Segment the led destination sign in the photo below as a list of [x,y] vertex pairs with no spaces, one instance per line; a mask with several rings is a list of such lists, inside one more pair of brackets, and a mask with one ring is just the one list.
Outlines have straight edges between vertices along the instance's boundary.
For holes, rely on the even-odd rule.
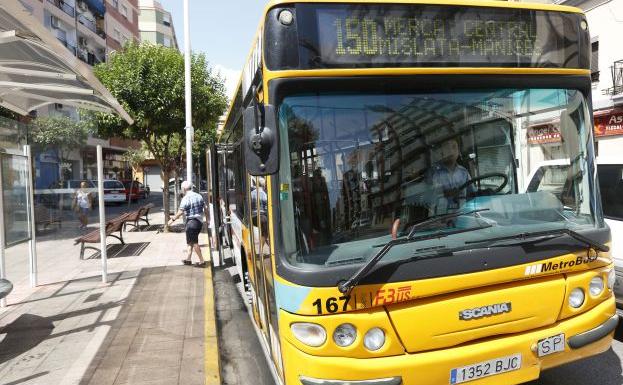
[[404,4],[381,5],[343,4],[305,4],[296,4],[299,68],[379,67],[384,66],[478,66],[572,68],[589,68],[588,49],[588,31],[579,27],[583,18],[581,14],[509,8],[471,7],[461,7],[444,5]]
[[320,25],[332,24],[335,30],[327,28],[319,29],[323,57],[333,57],[336,61],[357,59],[361,57],[372,59],[380,58],[387,60],[405,59],[415,56],[427,61],[451,57],[470,57],[475,61],[481,61],[485,58],[494,57],[507,57],[513,59],[529,60],[542,54],[535,21],[462,20],[452,21],[435,18],[397,17],[393,16],[375,17],[347,17],[324,11],[319,16]]

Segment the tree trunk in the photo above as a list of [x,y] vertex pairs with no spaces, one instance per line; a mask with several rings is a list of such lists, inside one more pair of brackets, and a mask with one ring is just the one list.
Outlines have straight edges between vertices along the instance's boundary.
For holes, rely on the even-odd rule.
[[174,170],[174,178],[173,176],[174,182],[174,212],[178,212],[179,198],[179,189],[178,182],[179,174],[177,166]]
[[[134,186],[134,176],[133,169],[131,169],[130,172],[130,182],[129,193],[127,197],[128,203],[128,208],[130,207],[132,199],[131,199]],[[138,189],[137,190],[138,192]]]
[[161,177],[164,182],[163,186],[163,197],[164,219],[164,225],[163,232],[169,232],[168,223],[170,218],[169,205],[169,193],[168,184],[170,172],[163,167]]

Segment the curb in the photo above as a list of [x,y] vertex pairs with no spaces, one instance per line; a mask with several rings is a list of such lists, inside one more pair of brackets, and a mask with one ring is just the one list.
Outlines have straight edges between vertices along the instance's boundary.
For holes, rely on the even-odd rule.
[[[209,246],[207,247],[209,256],[206,260],[209,260],[209,268],[205,268],[204,298],[205,320],[205,385],[221,385],[220,366],[220,360],[218,346],[218,337],[216,319],[216,312],[214,298],[213,265],[212,262],[212,251]],[[206,244],[210,245],[209,238]],[[205,234],[206,240],[209,236]]]

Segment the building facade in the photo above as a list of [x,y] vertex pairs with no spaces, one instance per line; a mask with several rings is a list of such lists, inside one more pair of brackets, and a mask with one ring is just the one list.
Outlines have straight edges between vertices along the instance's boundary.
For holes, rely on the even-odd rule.
[[164,9],[159,1],[153,0],[140,0],[139,4],[140,10],[139,24],[140,36],[142,41],[148,41],[157,44],[178,49],[178,45],[175,30],[170,12]]
[[129,41],[140,42],[140,37],[138,25],[140,11],[138,5],[138,0],[106,0],[106,4],[107,14],[106,18],[107,44],[107,54],[109,55],[113,52],[121,50],[124,45]]
[[[139,29],[141,41],[146,41],[175,49],[179,49],[178,45],[172,17],[170,12],[164,9],[159,1],[151,0],[139,0],[139,7],[140,11],[139,22]],[[157,161],[153,159],[147,159],[135,172],[135,176],[153,191],[158,191],[166,185],[162,180],[161,175],[162,171],[161,167]]]

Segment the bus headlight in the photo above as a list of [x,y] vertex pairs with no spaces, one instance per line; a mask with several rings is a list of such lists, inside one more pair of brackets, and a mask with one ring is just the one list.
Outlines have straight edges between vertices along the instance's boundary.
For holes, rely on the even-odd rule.
[[364,339],[364,345],[368,350],[373,351],[379,350],[385,343],[385,335],[383,330],[376,327],[371,329],[365,334]]
[[322,345],[325,343],[327,335],[325,330],[322,326],[312,323],[292,323],[291,326],[291,330],[294,336],[301,342],[309,346],[313,347],[317,347]]
[[353,344],[357,336],[357,332],[355,327],[351,324],[341,324],[334,330],[333,337],[334,341],[337,345],[341,347],[345,347],[349,346]]
[[571,291],[571,292],[569,296],[569,305],[573,308],[577,308],[581,307],[584,302],[585,297],[584,292],[581,288],[576,288]]
[[589,291],[591,295],[591,296],[596,297],[600,295],[603,291],[605,286],[603,278],[600,276],[596,276],[591,279],[589,286]]
[[616,273],[614,269],[613,269],[608,272],[607,281],[608,288],[612,291],[616,282]]

